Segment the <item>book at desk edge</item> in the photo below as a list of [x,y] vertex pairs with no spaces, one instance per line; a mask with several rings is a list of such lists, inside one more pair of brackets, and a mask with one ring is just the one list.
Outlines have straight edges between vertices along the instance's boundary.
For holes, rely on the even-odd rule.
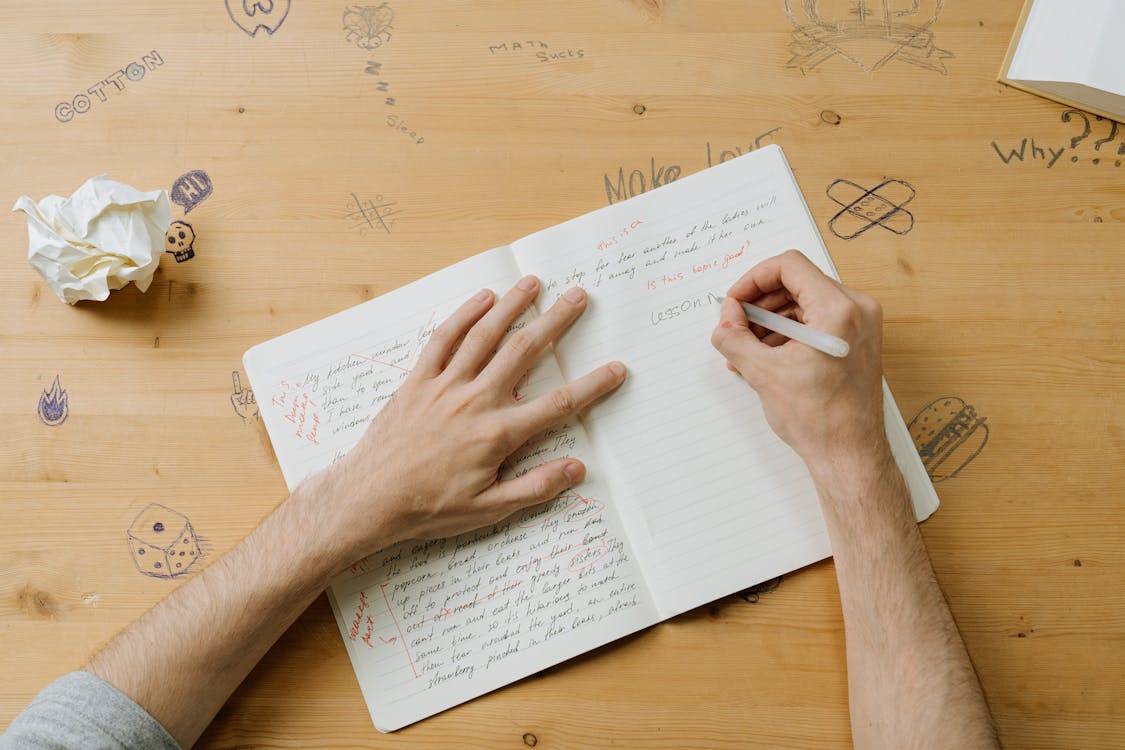
[[[631,515],[628,491],[621,491],[621,486],[611,485],[615,491],[606,495],[615,501],[612,515],[625,538],[626,550],[631,551],[634,560],[623,563],[624,577],[632,571],[639,577],[648,596],[638,613],[607,616],[605,625],[590,626],[570,633],[565,639],[555,639],[561,645],[538,649],[529,646],[518,654],[519,661],[513,660],[493,673],[484,670],[483,677],[475,678],[470,670],[469,677],[450,678],[450,682],[410,693],[415,682],[404,678],[401,692],[399,687],[381,684],[401,673],[387,666],[385,672],[379,672],[373,661],[377,652],[362,650],[358,636],[365,629],[361,615],[366,614],[368,626],[365,638],[371,638],[378,622],[387,626],[386,634],[378,636],[383,644],[394,643],[399,638],[414,678],[420,677],[397,616],[396,609],[383,587],[389,586],[394,577],[385,575],[387,568],[353,573],[351,578],[342,576],[329,589],[329,599],[370,712],[379,731],[394,730],[510,683],[550,666],[705,603],[730,594],[829,556],[826,533],[805,466],[766,427],[763,416],[751,409],[745,419],[756,423],[762,437],[753,437],[753,446],[761,443],[783,467],[785,479],[798,488],[793,490],[776,490],[783,496],[785,492],[799,493],[803,504],[763,506],[761,517],[755,516],[752,523],[763,528],[774,522],[766,517],[779,514],[783,522],[791,520],[787,516],[805,515],[804,528],[794,521],[794,528],[812,529],[812,541],[796,539],[790,546],[797,551],[779,549],[775,553],[760,552],[762,563],[744,572],[741,568],[723,574],[707,574],[705,564],[697,585],[679,589],[680,594],[659,588],[672,584],[652,584],[651,578],[663,577],[659,567],[649,567],[654,559],[659,565],[669,564],[661,558],[664,547],[655,552],[656,542],[645,542],[647,532],[656,538],[652,529],[658,523],[646,515]],[[513,243],[513,247],[522,243],[527,256],[534,258],[537,251],[540,258],[552,258],[552,242],[563,242],[564,239],[574,240],[566,232],[578,232],[592,246],[601,236],[585,237],[588,226],[627,225],[631,217],[647,216],[646,210],[657,218],[669,214],[668,205],[690,205],[681,216],[672,218],[684,222],[676,228],[679,232],[694,216],[706,227],[710,223],[704,218],[718,209],[713,206],[727,198],[736,205],[758,190],[764,197],[772,192],[779,207],[774,224],[780,228],[776,237],[767,234],[763,244],[778,243],[778,250],[788,246],[791,241],[811,246],[806,249],[811,258],[825,270],[838,277],[791,170],[780,148],[772,145],[686,177],[666,186],[583,216]],[[262,404],[263,418],[291,490],[297,485],[308,467],[298,464],[290,448],[291,436],[284,434],[286,430],[291,430],[292,418],[287,424],[272,412],[266,413],[269,393],[279,377],[289,372],[276,363],[285,361],[291,369],[306,359],[302,347],[315,349],[323,340],[352,336],[356,327],[387,328],[402,324],[384,317],[381,322],[366,312],[379,310],[380,301],[393,295],[395,300],[416,299],[411,296],[411,289],[429,284],[428,290],[437,282],[430,281],[443,274],[443,270],[350,309],[250,349],[244,357],[245,370],[259,401]],[[937,508],[938,500],[900,413],[884,381],[886,429],[897,461],[908,484],[917,519],[924,520]],[[699,324],[687,323],[683,333],[670,333],[706,342],[718,310],[707,308],[700,312]],[[756,398],[743,382],[732,376],[732,384],[724,386],[737,389],[732,391],[740,401],[747,401],[739,406],[756,405]],[[598,474],[597,467],[607,463],[618,469],[630,467],[618,460],[616,453],[607,455],[598,449],[599,464],[586,463],[592,467],[591,476]],[[581,430],[594,436],[601,427],[612,436],[613,417],[604,415],[596,423],[588,425]],[[723,547],[719,540],[707,545],[708,555],[723,563]],[[488,251],[454,265],[458,270],[482,257],[482,263],[498,251]],[[694,429],[703,433],[717,430],[714,422],[694,425]],[[729,269],[727,283],[750,266]],[[707,377],[718,377],[710,373],[721,371],[727,375],[718,361],[712,369],[708,363]],[[644,381],[644,370],[633,370],[630,380]],[[606,403],[628,402],[629,395],[616,395]],[[747,231],[771,231],[765,213],[762,222],[767,226],[764,229],[751,229],[747,222]],[[403,660],[394,654],[384,651],[383,661]],[[603,472],[606,482],[617,481],[611,469]],[[571,356],[565,346],[558,346],[559,356],[565,359]],[[732,549],[738,549],[738,539],[722,542]],[[724,529],[732,524],[715,520],[716,529]],[[567,337],[577,337],[580,342],[583,334],[572,329]],[[596,304],[591,306],[584,318],[596,315]],[[591,291],[591,301],[597,303],[598,289]],[[691,377],[690,369],[677,373],[679,377]],[[733,513],[740,508],[719,509],[721,513]],[[702,203],[691,205],[692,199],[702,197]],[[653,352],[642,349],[635,357]],[[380,611],[380,593],[386,606]],[[368,643],[373,647],[381,645],[373,639]],[[571,240],[564,243],[569,249],[575,245]],[[314,366],[327,368],[331,361]],[[708,356],[699,348],[698,357]],[[711,491],[711,495],[722,496],[722,492]],[[311,352],[309,358],[324,355]],[[590,481],[598,481],[588,476],[585,488]],[[470,270],[456,276],[471,275]],[[493,593],[476,599],[488,599]],[[515,608],[507,621],[513,620]],[[467,288],[462,299],[471,293]],[[552,285],[546,282],[544,292]],[[628,317],[642,319],[640,314]],[[698,330],[705,321],[706,329]],[[615,301],[620,295],[610,295]],[[781,534],[781,542],[785,542],[784,533]],[[468,615],[477,611],[469,608]],[[722,532],[708,532],[705,528],[702,534]],[[639,528],[647,525],[648,531]],[[481,545],[488,539],[482,537]],[[670,461],[676,454],[669,454]],[[565,576],[568,583],[572,576]],[[540,272],[534,268],[525,270]],[[585,369],[586,363],[578,363]]]
[[[1037,1],[1045,8],[1052,4],[1043,0],[1025,0],[997,78],[1000,82],[1013,88],[1109,119],[1125,123],[1125,93],[1122,89],[1121,78],[1117,79],[1116,91],[1070,75],[1050,80],[1037,80],[1014,77],[1012,69],[1019,53],[1024,52],[1023,45],[1030,18]],[[1085,29],[1097,29],[1120,45],[1120,38],[1125,30],[1119,22],[1116,29],[1104,29],[1083,14]],[[1076,41],[1083,45],[1083,50],[1096,49],[1100,46],[1086,38],[1075,37],[1072,41]],[[1069,31],[1052,28],[1057,37],[1071,39]],[[1066,3],[1067,15],[1076,15],[1073,3]],[[1063,5],[1055,0],[1059,9]],[[1028,55],[1032,52],[1029,44]],[[1049,8],[1057,12],[1056,7]]]

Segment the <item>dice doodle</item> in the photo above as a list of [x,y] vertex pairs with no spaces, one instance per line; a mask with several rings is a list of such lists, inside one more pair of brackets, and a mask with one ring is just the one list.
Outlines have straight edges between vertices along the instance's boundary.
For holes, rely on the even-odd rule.
[[142,510],[134,520],[127,533],[132,558],[137,569],[145,575],[161,578],[175,578],[187,572],[202,556],[198,538],[188,519],[181,514],[157,503],[152,503]]

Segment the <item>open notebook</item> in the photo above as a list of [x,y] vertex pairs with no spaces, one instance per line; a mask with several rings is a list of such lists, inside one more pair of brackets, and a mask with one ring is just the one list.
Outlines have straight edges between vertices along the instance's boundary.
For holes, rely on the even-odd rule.
[[[631,373],[622,388],[578,420],[559,426],[526,445],[504,469],[510,477],[556,456],[580,456],[588,466],[588,480],[550,503],[520,513],[501,524],[455,538],[402,544],[360,561],[334,581],[328,595],[376,728],[397,729],[672,616],[829,556],[830,548],[814,487],[803,462],[770,431],[755,395],[708,343],[719,313],[715,297],[759,260],[795,246],[833,276],[834,269],[780,147],[771,146],[463,261],[438,273],[247,351],[244,363],[289,488],[346,453],[406,375],[435,325],[482,286],[502,292],[530,272],[544,283],[538,304],[543,309],[574,284],[590,293],[587,312],[516,390],[528,399],[612,359],[624,360]],[[938,501],[891,396],[886,390],[886,425],[921,521],[936,509]]]

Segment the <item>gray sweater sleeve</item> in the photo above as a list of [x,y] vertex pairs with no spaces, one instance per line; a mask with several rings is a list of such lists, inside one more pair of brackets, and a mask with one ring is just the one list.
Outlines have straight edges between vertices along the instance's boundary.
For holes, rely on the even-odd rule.
[[110,684],[91,674],[79,671],[61,677],[44,689],[23,712],[15,718],[0,738],[0,750],[69,750],[73,748],[96,750],[180,750],[180,746],[156,720],[137,704]]

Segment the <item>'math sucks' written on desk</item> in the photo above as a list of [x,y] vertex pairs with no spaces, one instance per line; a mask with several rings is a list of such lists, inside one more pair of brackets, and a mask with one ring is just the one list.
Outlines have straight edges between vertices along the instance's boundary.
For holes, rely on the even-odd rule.
[[[575,455],[588,465],[588,480],[549,503],[522,512],[497,525],[455,538],[404,543],[361,560],[334,581],[328,594],[375,726],[384,731],[397,729],[697,606],[825,558],[831,551],[812,482],[802,461],[770,431],[756,396],[724,363],[708,340],[719,315],[713,298],[758,261],[795,246],[826,272],[837,275],[780,147],[771,146],[476,256],[380,297],[250,349],[243,361],[289,488],[349,451],[407,374],[431,332],[459,304],[484,286],[501,293],[530,272],[542,279],[541,310],[574,284],[590,293],[587,312],[517,388],[518,398],[532,398],[613,358],[626,362],[630,375],[620,390],[578,419],[559,426],[527,444],[509,460],[503,475],[513,477],[549,459]],[[938,501],[888,390],[885,420],[898,462],[906,475],[919,520],[935,511]]]

